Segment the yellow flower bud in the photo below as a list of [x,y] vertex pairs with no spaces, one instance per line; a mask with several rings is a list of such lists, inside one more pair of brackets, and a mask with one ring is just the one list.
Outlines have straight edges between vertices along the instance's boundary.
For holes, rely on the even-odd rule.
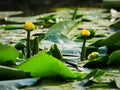
[[31,22],[30,21],[26,21],[24,27],[25,30],[27,31],[31,31],[35,29],[35,25]]
[[90,32],[88,30],[84,29],[81,31],[81,35],[84,37],[86,37],[90,36]]
[[100,55],[99,54],[98,52],[91,52],[93,53],[89,54],[87,58],[89,59],[87,60],[91,60],[96,58]]

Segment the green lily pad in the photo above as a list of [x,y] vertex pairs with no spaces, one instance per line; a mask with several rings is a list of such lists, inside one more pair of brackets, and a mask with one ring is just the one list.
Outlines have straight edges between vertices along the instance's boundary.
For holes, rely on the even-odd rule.
[[107,64],[109,58],[106,54],[106,56],[100,57],[97,58],[89,61],[84,65],[84,67],[91,68],[101,68],[109,66]]
[[114,45],[119,46],[120,46],[120,44],[117,42],[120,42],[120,38],[119,40],[120,36],[120,31],[118,31],[108,37],[102,40],[99,40],[97,41],[93,44],[91,45],[96,46],[116,46]]
[[5,45],[0,44],[0,64],[8,64],[6,63],[11,64],[15,64],[16,60],[16,59],[19,55],[19,53],[15,48],[11,46]]
[[108,65],[109,63],[109,65],[120,66],[120,50],[118,50],[114,51],[109,57]]
[[39,53],[30,58],[25,62],[17,66],[16,68],[25,71],[23,72],[27,72],[31,73],[31,76],[34,77],[54,77],[59,76],[65,79],[69,79],[67,78],[71,79],[69,78],[73,79],[82,77],[82,75],[84,75],[79,72],[73,73],[75,72],[73,72],[66,66],[60,61],[57,59],[51,56],[44,53],[39,52]]
[[113,31],[117,31],[120,30],[120,20],[117,20],[117,21],[110,25],[110,29]]
[[83,85],[86,86],[96,83],[97,82],[92,81],[95,79],[100,77],[101,75],[102,77],[105,72],[104,70],[96,69],[90,72],[90,73],[86,75],[82,81],[83,81]]
[[45,36],[45,39],[49,40],[53,40],[53,38],[56,39],[56,36],[62,37],[60,36],[64,37],[63,38],[69,34],[72,29],[76,24],[76,22],[72,20],[66,20],[68,21],[63,21],[56,24],[51,27],[48,31]]
[[17,79],[30,78],[30,76],[26,73],[18,69],[13,68],[9,67],[3,66],[0,65],[0,80],[8,80]]
[[106,35],[104,34],[96,34],[95,37],[106,37]]
[[5,26],[0,26],[0,29],[11,30],[12,30],[24,29],[23,26],[24,25],[3,25]]
[[[85,38],[90,39],[94,37],[95,35],[95,31],[91,29],[88,29],[89,33],[90,31],[90,36],[89,36]],[[76,35],[77,39],[83,39],[84,37],[80,34],[82,33],[78,34],[77,37]]]

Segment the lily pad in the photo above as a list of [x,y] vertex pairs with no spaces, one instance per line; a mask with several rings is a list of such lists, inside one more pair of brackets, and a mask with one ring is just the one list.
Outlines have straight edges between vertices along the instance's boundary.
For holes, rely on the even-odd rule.
[[120,31],[118,31],[108,37],[102,40],[102,39],[97,41],[93,44],[91,45],[96,46],[114,46],[115,45],[120,46],[118,43],[119,41],[120,43],[119,37],[120,39]]
[[[91,39],[92,38],[95,36],[95,31],[91,29],[88,29],[89,33],[90,31],[90,36],[87,37],[87,39]],[[81,34],[81,33],[77,35],[77,39],[83,39],[84,38]]]
[[109,65],[120,66],[120,50],[116,50],[118,51],[114,51],[109,57],[108,65],[109,63]]
[[92,81],[97,78],[98,78],[104,74],[106,72],[104,70],[96,69],[90,72],[90,73],[86,75],[82,81],[83,81],[83,85],[86,86],[96,83],[97,82]]
[[73,73],[75,72],[73,72],[66,66],[60,61],[57,59],[49,55],[39,52],[39,53],[30,58],[25,62],[17,66],[16,68],[25,71],[23,72],[28,72],[30,73],[32,77],[42,77],[40,78],[45,77],[53,77],[60,76],[61,78],[68,79],[68,78],[71,79],[80,78],[84,75],[79,72]]
[[19,55],[19,52],[13,47],[8,45],[4,45],[0,44],[0,64],[7,64],[7,63],[11,64],[15,64],[16,60],[16,59]]
[[0,66],[0,80],[10,80],[17,79],[30,78],[30,76],[26,73],[18,69],[13,68],[4,66]]
[[117,21],[110,25],[111,32],[112,31],[116,31],[120,30],[120,20],[117,20]]
[[0,26],[0,29],[10,30],[14,30],[23,29],[23,25],[3,25],[5,26]]
[[91,68],[101,68],[109,66],[107,64],[109,58],[106,54],[106,56],[100,57],[97,58],[89,61],[84,65],[84,67]]
[[[51,36],[53,36],[54,34],[54,36],[62,34],[62,35],[66,36],[68,33],[69,35],[69,33],[72,29],[76,23],[75,21],[71,20],[66,20],[68,21],[63,21],[56,24],[51,27],[46,34],[45,38],[49,40],[50,38],[51,40]],[[55,39],[55,38],[54,37],[54,39]]]

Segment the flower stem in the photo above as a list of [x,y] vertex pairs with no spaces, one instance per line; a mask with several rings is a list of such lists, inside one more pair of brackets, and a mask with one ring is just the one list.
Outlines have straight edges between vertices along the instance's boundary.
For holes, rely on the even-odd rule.
[[27,31],[27,58],[30,58],[30,31]]
[[24,48],[21,50],[23,55],[25,55]]
[[86,38],[84,38],[83,41],[82,49],[81,56],[81,61],[85,60],[86,58],[86,45],[85,47],[86,42]]

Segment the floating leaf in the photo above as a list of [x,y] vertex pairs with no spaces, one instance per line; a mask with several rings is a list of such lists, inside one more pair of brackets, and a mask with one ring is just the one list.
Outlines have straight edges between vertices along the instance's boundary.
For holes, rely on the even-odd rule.
[[[83,81],[84,83],[83,82],[84,86],[86,86],[90,85],[94,83],[93,81],[94,79],[99,77],[103,75],[105,72],[104,70],[96,69],[94,70],[89,73],[89,74],[84,77]],[[91,82],[92,82],[92,83],[91,84]]]
[[82,20],[84,22],[91,22],[92,20],[93,19],[83,17]]
[[42,77],[40,78],[45,77],[54,77],[59,76],[65,79],[70,78],[72,79],[79,78],[83,75],[82,74],[78,72],[74,73],[60,61],[57,59],[51,56],[40,52],[40,53],[37,54],[30,58],[25,62],[17,66],[16,68],[25,71],[23,72],[27,72],[31,73],[31,76],[34,77]]
[[109,65],[120,66],[120,50],[116,50],[118,51],[114,51],[109,57],[108,65],[109,63]]
[[119,88],[120,90],[120,76],[118,77],[117,77],[113,80],[115,80],[115,83],[118,89]]
[[[90,31],[90,36],[87,37],[87,39],[93,38],[95,35],[95,31],[91,29],[88,29],[89,33]],[[81,36],[81,33],[76,36],[78,40],[79,39],[83,39],[84,38],[82,34]]]
[[99,44],[105,39],[100,39],[96,41],[89,45],[91,46],[100,47],[104,45]]
[[30,78],[30,76],[26,73],[18,69],[8,67],[4,66],[0,66],[0,80],[8,80],[17,79]]
[[106,56],[100,57],[97,58],[89,61],[84,65],[84,67],[93,68],[101,68],[109,66],[107,64],[109,58],[106,54]]
[[1,29],[10,30],[14,30],[23,29],[23,26],[17,25],[4,25],[6,26],[2,26],[0,27]]
[[76,22],[72,20],[67,20],[69,21],[63,21],[56,24],[51,27],[46,34],[45,37],[47,40],[50,40],[54,38],[55,40],[56,35],[64,35],[64,37],[68,34],[69,34],[72,29],[76,24]]
[[0,64],[7,64],[8,62],[8,66],[10,64],[15,64],[16,60],[16,59],[19,55],[19,53],[14,47],[6,45],[2,45],[1,43],[0,48]]
[[51,19],[51,20],[55,20],[54,15],[48,15],[46,16],[41,16],[36,20],[42,20],[47,21]]
[[114,46],[107,46],[107,50],[108,48],[107,53],[108,55],[109,53],[109,55],[114,52],[114,51],[119,50],[120,46],[112,45]]
[[113,31],[117,31],[120,30],[120,20],[119,20],[114,23],[110,25],[110,29]]
[[106,35],[104,34],[96,34],[95,37],[106,37]]
[[48,27],[52,26],[52,25],[57,23],[63,20],[62,19],[62,18],[55,17],[55,13],[50,13],[52,14],[42,15],[37,19],[39,25],[40,24],[44,26],[44,27]]
[[48,31],[45,36],[44,40],[41,42],[44,48],[45,47],[50,48],[50,47],[53,43],[57,44],[61,51],[62,51],[61,48],[64,50],[68,49],[69,51],[71,47],[73,50],[73,47],[79,47],[78,43],[75,42],[69,39],[69,38],[75,36],[72,34],[73,35],[69,34],[73,31],[74,34],[74,30],[77,30],[75,29],[73,30],[73,29],[76,25],[76,22],[71,20],[67,20],[67,21],[60,22],[52,26]]
[[120,31],[117,31],[117,32],[102,40],[101,38],[98,42],[97,40],[94,44],[91,45],[98,46],[116,46],[114,45],[119,46],[120,46],[118,43],[119,41],[120,43],[120,38],[119,40],[120,36]]
[[101,76],[106,72],[104,70],[96,69],[92,71],[90,73],[84,77],[84,79],[92,80]]

